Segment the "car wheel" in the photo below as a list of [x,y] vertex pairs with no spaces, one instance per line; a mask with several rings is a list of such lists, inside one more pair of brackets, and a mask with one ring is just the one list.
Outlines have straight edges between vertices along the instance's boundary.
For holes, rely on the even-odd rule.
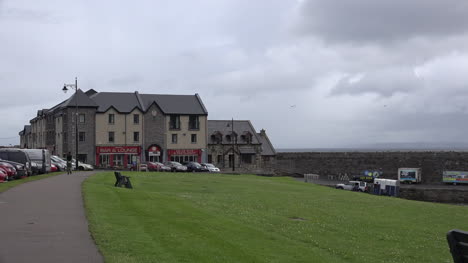
[[344,190],[344,188],[342,187],[336,187],[336,189],[339,189]]
[[77,170],[83,171],[84,169],[85,168],[81,166],[77,168],[79,169]]

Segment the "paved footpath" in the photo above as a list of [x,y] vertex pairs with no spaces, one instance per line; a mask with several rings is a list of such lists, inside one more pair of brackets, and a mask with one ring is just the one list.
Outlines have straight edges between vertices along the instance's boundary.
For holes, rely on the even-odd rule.
[[71,175],[65,174],[23,184],[15,187],[0,194],[0,263],[11,263],[31,262],[38,263],[45,262],[50,263],[61,262],[103,262],[103,259],[90,235],[84,209],[81,191],[81,183],[94,172],[75,172]]

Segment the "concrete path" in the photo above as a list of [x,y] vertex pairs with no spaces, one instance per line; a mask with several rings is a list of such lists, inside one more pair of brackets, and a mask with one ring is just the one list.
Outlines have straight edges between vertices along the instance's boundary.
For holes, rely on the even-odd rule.
[[58,262],[103,262],[103,259],[89,233],[87,220],[85,214],[81,192],[81,183],[93,172],[75,172],[71,175],[65,174],[23,184],[15,187],[0,194],[0,263],[41,262],[53,263]]

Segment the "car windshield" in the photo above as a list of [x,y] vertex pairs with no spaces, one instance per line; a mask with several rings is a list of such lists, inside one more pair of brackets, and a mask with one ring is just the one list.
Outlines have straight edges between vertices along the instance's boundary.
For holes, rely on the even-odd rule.
[[26,163],[27,161],[25,153],[21,152],[16,152],[10,151],[12,152],[0,152],[0,158],[3,159],[12,161],[20,163]]
[[208,164],[210,163],[204,165],[211,168],[212,168],[216,167],[212,164]]
[[172,162],[173,165],[178,166],[182,166],[182,164],[178,162]]

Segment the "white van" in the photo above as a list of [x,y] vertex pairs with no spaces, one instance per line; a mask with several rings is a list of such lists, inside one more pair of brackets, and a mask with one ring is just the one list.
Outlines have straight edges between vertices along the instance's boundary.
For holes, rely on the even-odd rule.
[[[42,172],[49,173],[51,170],[51,160],[49,151],[45,149],[20,149],[28,155],[31,161],[37,164],[39,171],[39,173],[44,173]],[[43,166],[43,160],[45,160],[45,166]]]

